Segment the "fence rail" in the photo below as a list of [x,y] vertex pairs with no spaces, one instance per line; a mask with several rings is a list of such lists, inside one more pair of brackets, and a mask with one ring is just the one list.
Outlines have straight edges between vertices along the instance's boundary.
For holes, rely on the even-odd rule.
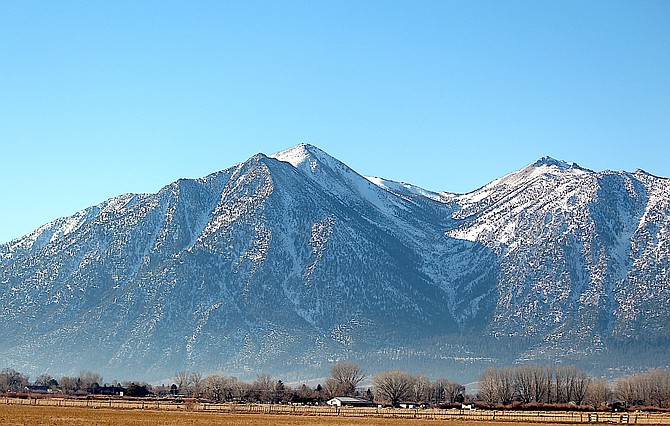
[[105,398],[83,399],[55,398],[24,398],[2,397],[0,403],[7,405],[30,405],[64,407],[81,407],[117,409],[190,411],[211,412],[235,414],[275,414],[309,416],[372,417],[385,418],[412,418],[421,419],[514,422],[555,423],[575,424],[580,423],[603,424],[643,424],[670,425],[670,413],[639,412],[630,413],[612,412],[586,412],[554,411],[465,410],[380,408],[331,407],[323,406],[277,405],[263,404],[218,404],[197,402],[190,400],[181,401],[167,400],[140,400]]

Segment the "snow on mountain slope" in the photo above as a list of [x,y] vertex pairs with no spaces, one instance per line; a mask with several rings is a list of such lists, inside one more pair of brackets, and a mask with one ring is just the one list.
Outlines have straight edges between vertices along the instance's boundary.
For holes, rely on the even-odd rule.
[[[663,307],[669,295],[667,275],[646,276],[657,285],[652,288],[630,278],[640,273],[638,265],[646,267],[649,262],[664,271],[669,258],[635,250],[643,233],[647,249],[658,253],[667,243],[667,236],[660,230],[667,226],[669,211],[667,201],[658,206],[660,200],[667,200],[668,181],[643,174],[607,171],[598,173],[567,163],[545,158],[527,167],[497,180],[472,193],[455,198],[463,208],[455,215],[464,221],[448,233],[452,237],[477,242],[496,251],[500,270],[498,280],[499,298],[490,328],[496,335],[545,336],[543,342],[526,355],[532,358],[548,351],[561,352],[571,342],[582,342],[574,351],[585,352],[601,349],[603,340],[624,338],[623,329],[630,328],[630,321],[638,321],[633,329],[640,330],[641,304],[650,299],[654,300],[654,332],[667,337],[667,328],[658,324],[670,319]],[[651,208],[659,212],[650,223],[646,212]]]
[[302,175],[310,179],[320,187],[352,207],[361,209],[361,213],[368,215],[372,214],[369,208],[370,205],[374,206],[378,213],[387,219],[394,218],[397,210],[402,210],[406,208],[403,202],[396,197],[390,197],[376,186],[344,164],[315,147],[307,144],[302,144],[290,149],[275,154],[270,157],[289,163],[302,172]]
[[399,196],[410,200],[422,197],[445,203],[452,201],[454,194],[448,193],[439,193],[426,190],[408,183],[393,181],[377,177],[365,177],[370,181],[376,185]]
[[391,365],[476,376],[485,360],[596,360],[599,353],[610,353],[610,362],[620,362],[613,354],[634,338],[639,347],[668,348],[670,188],[667,180],[641,172],[596,172],[546,157],[468,194],[433,193],[409,184],[362,176],[314,146],[304,144],[269,156],[259,154],[244,162],[201,179],[183,179],[168,185],[155,194],[123,195],[41,227],[29,235],[0,246],[0,356],[22,371],[76,372],[85,369],[149,379],[188,369],[252,376],[261,371],[297,377],[321,374],[334,359],[354,359],[373,370]]

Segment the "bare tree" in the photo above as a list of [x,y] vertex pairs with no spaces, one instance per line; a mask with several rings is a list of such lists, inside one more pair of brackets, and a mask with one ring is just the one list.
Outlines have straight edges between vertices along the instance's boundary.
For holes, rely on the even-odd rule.
[[463,400],[463,396],[465,392],[465,387],[457,383],[444,378],[441,378],[430,384],[429,397],[429,401],[436,404],[461,402]]
[[205,397],[210,400],[218,402],[224,402],[229,400],[228,395],[232,394],[232,387],[228,378],[222,375],[211,375],[202,380],[201,386]]
[[348,389],[343,389],[340,383],[335,379],[331,377],[327,377],[323,385],[322,390],[326,398],[329,399],[339,396],[348,396],[347,393]]
[[4,368],[0,374],[0,392],[19,392],[23,391],[28,384],[28,377],[17,371],[13,369],[9,368]]
[[430,388],[430,381],[428,377],[424,375],[418,374],[413,379],[411,394],[411,399],[415,402],[421,402],[429,400]]
[[525,404],[533,401],[535,396],[535,385],[534,381],[535,377],[535,371],[534,366],[528,365],[523,365],[514,369],[513,374],[514,390],[519,401]]
[[67,376],[63,376],[59,381],[60,386],[62,391],[67,394],[72,394],[76,393],[79,389],[79,382],[78,378],[71,377]]
[[608,403],[610,399],[611,391],[608,385],[606,380],[600,379],[595,380],[591,380],[588,386],[584,402],[596,408],[600,406],[604,406]]
[[78,379],[78,389],[83,390],[87,392],[93,392],[95,388],[103,384],[103,377],[99,374],[86,370],[81,372],[80,373]]
[[445,387],[445,395],[449,403],[461,402],[464,400],[465,390],[465,386],[458,383],[452,381],[446,380]]
[[177,388],[180,393],[184,393],[190,386],[190,374],[186,371],[180,371],[175,374],[174,382]]
[[497,388],[495,368],[490,367],[481,375],[479,383],[479,399],[490,405],[496,404],[499,401]]
[[189,396],[196,397],[200,395],[202,390],[201,387],[203,378],[201,372],[190,372],[188,379],[190,386],[189,392]]
[[331,368],[331,383],[326,383],[326,387],[331,390],[338,394],[333,396],[352,396],[356,395],[356,388],[361,381],[365,378],[365,373],[358,365],[351,362],[335,363]]
[[239,401],[243,400],[247,398],[250,392],[251,385],[246,382],[237,380],[237,378],[233,377],[231,379],[232,385],[231,383],[232,391],[232,399]]
[[258,402],[267,403],[272,401],[273,394],[275,385],[271,378],[268,374],[259,374],[256,380],[251,384],[250,389],[250,396]]
[[373,376],[373,386],[375,390],[375,394],[385,402],[389,403],[394,406],[398,405],[400,401],[404,400],[411,396],[412,385],[414,380],[411,375],[405,372],[397,370],[388,370]]
[[445,390],[447,379],[441,378],[430,384],[429,397],[429,402],[436,404],[444,403],[446,400],[446,390]]
[[580,370],[573,366],[571,366],[567,369],[568,373],[567,381],[568,385],[568,402],[573,402],[580,406],[583,403],[588,389],[589,384],[591,381],[586,372]]
[[661,369],[653,369],[644,374],[644,379],[646,390],[646,398],[647,403],[656,407],[663,408],[670,407],[670,371]]
[[499,402],[505,405],[510,404],[514,399],[514,392],[515,392],[511,368],[506,367],[499,369],[495,370],[495,374],[494,376],[497,389],[497,394]]
[[619,377],[615,382],[615,393],[617,397],[628,405],[633,405],[643,400],[643,395],[639,380],[633,376]]
[[561,365],[553,369],[553,376],[552,387],[551,385],[553,400],[549,402],[557,403],[565,403],[569,402],[568,396],[567,377],[567,372]]
[[532,401],[543,403],[548,403],[550,398],[550,386],[552,374],[551,369],[536,365],[531,366],[533,379],[532,386]]

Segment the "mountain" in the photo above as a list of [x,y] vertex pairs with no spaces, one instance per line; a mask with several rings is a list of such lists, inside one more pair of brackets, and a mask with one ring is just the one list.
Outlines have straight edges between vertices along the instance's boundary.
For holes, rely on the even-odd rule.
[[547,157],[467,194],[436,193],[408,184],[363,176],[314,146],[303,144],[271,156],[259,154],[238,165],[199,179],[181,179],[152,194],[125,194],[65,218],[58,219],[0,247],[0,360],[20,371],[57,375],[90,369],[110,379],[160,380],[184,369],[252,377],[263,371],[289,380],[321,376],[335,360],[354,360],[373,373],[393,366],[467,381],[477,377],[487,365],[527,361],[579,363],[594,371],[667,365],[670,345],[670,182],[643,172],[597,172]]

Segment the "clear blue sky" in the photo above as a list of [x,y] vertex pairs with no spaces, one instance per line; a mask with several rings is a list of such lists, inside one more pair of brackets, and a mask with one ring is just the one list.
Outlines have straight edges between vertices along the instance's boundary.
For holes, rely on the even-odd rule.
[[49,1],[7,0],[0,3],[0,243],[25,234],[45,223],[126,192],[153,192],[181,177],[198,177],[234,165],[259,152],[270,154],[305,141],[318,146],[363,174],[409,182],[430,189],[465,193],[547,155],[594,169],[633,170],[637,168],[670,177],[670,1],[364,1],[91,1]]

